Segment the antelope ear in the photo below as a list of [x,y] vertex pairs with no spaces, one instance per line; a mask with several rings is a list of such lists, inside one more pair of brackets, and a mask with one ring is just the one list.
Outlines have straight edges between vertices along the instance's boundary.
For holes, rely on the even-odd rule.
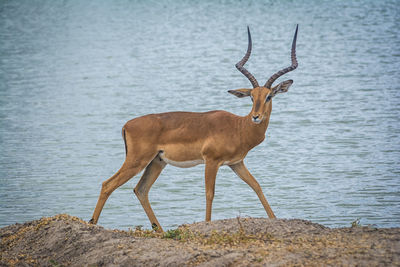
[[272,96],[275,96],[276,94],[283,93],[287,92],[290,86],[292,85],[293,81],[294,80],[287,80],[280,83],[276,86],[272,88]]
[[234,90],[229,90],[228,92],[240,98],[250,96],[252,89],[238,89]]

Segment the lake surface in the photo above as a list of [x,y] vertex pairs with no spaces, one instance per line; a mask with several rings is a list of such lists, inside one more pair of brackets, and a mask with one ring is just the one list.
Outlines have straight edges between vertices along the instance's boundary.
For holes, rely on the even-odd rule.
[[[246,25],[250,26],[253,39],[253,53],[246,67],[262,85],[275,72],[290,65],[290,47],[295,25],[299,24],[297,52],[299,68],[278,80],[293,79],[294,83],[288,93],[278,95],[274,100],[270,124],[264,142],[250,152],[245,161],[248,168],[257,179],[277,217],[306,219],[332,227],[348,226],[359,217],[363,225],[372,224],[382,227],[400,227],[400,8],[399,1],[184,1],[0,1],[0,226],[65,213],[89,220],[96,204],[102,182],[114,174],[123,163],[125,155],[121,129],[126,121],[144,114],[179,110],[199,112],[220,109],[244,116],[251,110],[251,99],[239,99],[227,93],[229,89],[251,87],[250,82],[233,67],[243,56],[247,48]],[[161,224],[166,229],[185,223],[205,220],[204,164],[188,169],[167,166],[150,191],[150,202]],[[221,167],[217,177],[212,220],[239,216],[267,217],[255,193],[227,167]],[[137,176],[115,191],[108,200],[98,222],[107,228],[150,227],[147,217],[132,190],[138,181]]]

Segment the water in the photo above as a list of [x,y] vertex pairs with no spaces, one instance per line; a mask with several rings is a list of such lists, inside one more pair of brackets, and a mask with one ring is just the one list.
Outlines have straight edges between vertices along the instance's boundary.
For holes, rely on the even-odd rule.
[[[246,115],[251,109],[251,100],[236,98],[225,91],[251,86],[248,80],[234,68],[234,64],[243,56],[247,46],[246,25],[251,27],[253,39],[253,54],[246,66],[262,84],[276,71],[290,64],[290,45],[296,23],[300,24],[297,51],[300,68],[277,81],[290,78],[295,81],[289,92],[276,97],[266,140],[247,155],[245,162],[262,187],[276,215],[282,218],[301,218],[335,227],[346,226],[359,217],[362,223],[386,227],[400,226],[400,12],[397,1],[222,1],[0,1],[0,226],[65,213],[90,220],[103,181],[113,175],[123,163],[125,151],[120,131],[126,120],[149,113],[179,110],[188,111],[226,110],[239,115]],[[150,192],[150,200],[160,222],[166,229],[185,223],[205,220],[204,164],[193,168],[183,169],[167,166]],[[213,219],[247,216],[267,217],[254,192],[227,167],[221,167],[217,177]],[[113,193],[104,208],[99,223],[110,228],[126,228],[138,225],[150,226],[146,216],[132,189],[138,181],[137,176]]]

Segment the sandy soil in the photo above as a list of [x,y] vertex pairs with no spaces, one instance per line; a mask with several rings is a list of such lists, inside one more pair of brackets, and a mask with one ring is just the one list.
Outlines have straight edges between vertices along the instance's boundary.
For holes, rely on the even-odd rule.
[[206,266],[319,266],[323,265],[342,266],[400,266],[400,228],[390,228],[380,229],[359,226],[347,228],[332,229],[303,220],[272,220],[261,218],[238,218],[186,225],[159,235],[153,231],[137,229],[130,231],[108,230],[101,227],[88,224],[78,218],[67,215],[59,215],[21,224],[11,225],[0,229],[0,266],[7,266]]

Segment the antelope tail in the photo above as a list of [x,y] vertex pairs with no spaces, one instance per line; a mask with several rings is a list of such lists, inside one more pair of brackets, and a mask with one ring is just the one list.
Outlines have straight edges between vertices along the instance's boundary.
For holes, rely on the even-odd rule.
[[126,136],[125,132],[125,128],[122,128],[122,135],[124,142],[126,155],[127,157],[127,151],[128,153],[127,149]]

